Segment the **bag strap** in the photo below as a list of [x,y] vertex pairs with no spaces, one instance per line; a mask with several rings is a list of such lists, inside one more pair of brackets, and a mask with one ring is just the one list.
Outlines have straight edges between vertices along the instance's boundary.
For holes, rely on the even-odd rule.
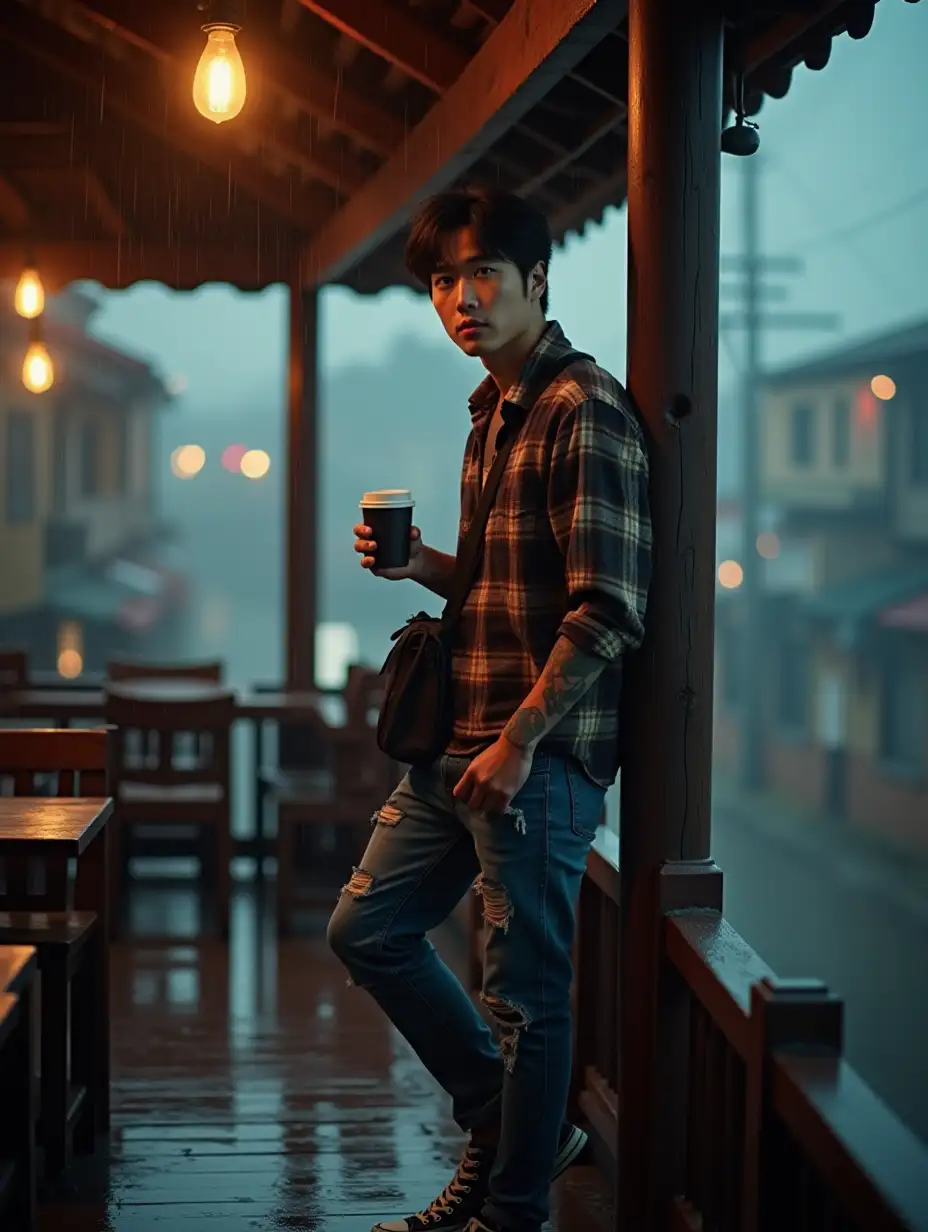
[[536,403],[561,372],[571,364],[581,359],[593,361],[593,357],[583,352],[572,351],[560,358],[546,374],[545,384],[539,389],[519,422],[515,425],[498,451],[483,487],[476,510],[458,554],[446,604],[441,617],[441,631],[448,635],[456,626],[473,583],[483,547],[483,540],[491,509],[496,497],[504,469],[521,427]]

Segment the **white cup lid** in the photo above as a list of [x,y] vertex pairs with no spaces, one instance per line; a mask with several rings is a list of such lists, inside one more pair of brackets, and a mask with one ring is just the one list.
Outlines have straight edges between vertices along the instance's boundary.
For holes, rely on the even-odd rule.
[[359,505],[363,508],[398,508],[413,507],[415,503],[409,490],[390,489],[365,492]]

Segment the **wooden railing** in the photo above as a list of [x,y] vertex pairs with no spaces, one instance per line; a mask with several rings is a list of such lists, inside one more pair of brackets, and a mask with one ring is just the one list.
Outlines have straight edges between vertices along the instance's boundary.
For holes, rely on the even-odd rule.
[[[686,1072],[685,1126],[679,1127],[686,1146],[684,1190],[673,1198],[666,1225],[671,1232],[910,1232],[928,1230],[928,1151],[869,1089],[842,1058],[843,1003],[818,981],[781,981],[716,910],[671,911],[665,918],[665,977],[682,983],[689,1008],[689,1049]],[[591,853],[580,902],[575,991],[575,1098],[593,1133],[600,1157],[614,1170],[617,1156],[620,1082],[618,1072],[618,974],[619,890],[618,841],[602,831]],[[623,1230],[620,1195],[616,1227]]]

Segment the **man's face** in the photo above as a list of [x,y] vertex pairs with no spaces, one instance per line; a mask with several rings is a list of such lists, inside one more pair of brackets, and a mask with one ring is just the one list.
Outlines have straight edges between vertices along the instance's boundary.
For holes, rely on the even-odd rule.
[[512,262],[482,255],[473,228],[464,228],[451,238],[447,254],[447,266],[434,272],[431,281],[431,298],[447,333],[465,354],[477,357],[492,355],[529,330],[538,320],[540,299],[545,287],[545,275],[541,262],[528,278],[528,289],[518,269]]

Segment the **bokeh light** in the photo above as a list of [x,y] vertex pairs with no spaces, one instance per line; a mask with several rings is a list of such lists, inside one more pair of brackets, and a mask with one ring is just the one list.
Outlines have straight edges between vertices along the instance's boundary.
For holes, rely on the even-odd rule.
[[892,399],[896,392],[896,386],[892,378],[884,374],[880,374],[873,377],[870,383],[871,390],[875,397],[883,401],[887,401]]
[[743,570],[740,564],[733,560],[726,560],[719,565],[718,572],[718,579],[721,586],[726,589],[736,589],[742,584],[743,578]]
[[192,478],[202,470],[206,460],[205,450],[201,446],[194,444],[188,444],[175,449],[171,456],[171,468],[174,475],[179,478],[186,479]]
[[241,468],[242,459],[248,451],[247,446],[240,444],[231,444],[224,449],[221,456],[221,464],[223,468],[232,473],[238,474]]
[[777,534],[770,531],[759,533],[756,542],[756,548],[759,555],[765,559],[771,560],[775,559],[779,556],[781,547],[779,538]]
[[245,477],[251,479],[259,479],[265,476],[270,468],[270,457],[264,450],[253,449],[245,452],[240,461],[240,470]]

